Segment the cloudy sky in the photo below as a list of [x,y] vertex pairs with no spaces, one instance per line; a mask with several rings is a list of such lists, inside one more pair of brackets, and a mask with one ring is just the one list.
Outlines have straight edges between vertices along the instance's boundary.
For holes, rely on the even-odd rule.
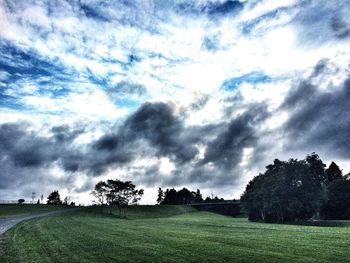
[[155,203],[157,187],[200,188],[205,195],[216,195],[227,198],[239,198],[247,182],[274,159],[303,158],[309,153],[317,152],[326,164],[336,161],[347,174],[350,168],[350,0],[303,0],[191,1],[187,0],[89,1],[30,1],[0,0],[0,199],[30,198],[33,191],[40,195],[58,189],[63,196],[69,195],[78,203],[91,203],[89,194],[96,182],[110,178],[133,181],[136,185],[145,188],[143,203]]

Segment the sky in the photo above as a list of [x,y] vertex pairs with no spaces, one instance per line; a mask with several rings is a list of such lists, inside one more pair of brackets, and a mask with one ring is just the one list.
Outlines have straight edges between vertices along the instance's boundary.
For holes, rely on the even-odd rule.
[[302,158],[315,151],[328,166],[334,160],[346,173],[350,172],[350,0],[282,0],[212,1],[207,0],[63,1],[0,0],[0,200],[31,199],[31,192],[46,196],[52,191],[58,189],[62,197],[69,196],[77,203],[87,204],[92,202],[91,190],[98,181],[109,179],[130,180],[146,191],[141,203],[152,204],[156,202],[158,187],[200,189],[204,196],[215,195],[228,199],[239,198],[249,181],[275,159]]

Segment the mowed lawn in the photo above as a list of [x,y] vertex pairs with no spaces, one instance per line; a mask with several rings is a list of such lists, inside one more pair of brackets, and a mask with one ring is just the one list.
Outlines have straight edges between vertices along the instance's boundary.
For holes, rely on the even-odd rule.
[[0,204],[0,218],[15,215],[27,214],[39,212],[45,212],[52,211],[64,208],[67,208],[67,206],[46,205],[44,205],[46,204]]
[[0,262],[350,262],[350,227],[324,227],[268,224],[248,222],[246,218],[233,218],[205,212],[200,212],[184,206],[170,206],[161,207],[140,206],[129,209],[129,219],[120,219],[115,216],[103,215],[98,213],[99,209],[71,212],[59,215],[35,219],[21,223],[3,235],[0,239]]

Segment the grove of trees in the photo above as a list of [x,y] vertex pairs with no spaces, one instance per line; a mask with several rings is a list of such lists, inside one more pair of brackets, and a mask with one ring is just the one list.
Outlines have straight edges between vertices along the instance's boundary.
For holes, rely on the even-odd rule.
[[223,198],[219,198],[216,196],[212,198],[208,197],[207,196],[204,200],[201,193],[199,189],[196,190],[198,191],[191,191],[186,188],[177,191],[174,188],[163,191],[161,187],[158,190],[158,194],[157,203],[163,205],[176,205],[185,204],[204,203],[223,202],[224,200]]
[[117,207],[119,212],[119,216],[122,217],[122,213],[125,218],[126,216],[127,208],[130,203],[137,203],[141,198],[144,193],[144,189],[136,189],[136,186],[130,181],[121,181],[117,179],[113,180],[101,181],[95,185],[95,189],[90,193],[95,197],[96,201],[101,207],[101,211],[103,211],[103,206],[108,205],[110,214],[112,212],[112,208]]
[[277,222],[279,223],[300,221],[307,220],[313,217],[319,217],[327,219],[343,219],[350,218],[350,182],[334,162],[326,169],[326,165],[322,161],[316,153],[312,153],[302,160],[290,159],[287,161],[274,160],[273,164],[266,166],[266,171],[253,178],[247,185],[245,191],[241,197],[242,206],[251,221]]

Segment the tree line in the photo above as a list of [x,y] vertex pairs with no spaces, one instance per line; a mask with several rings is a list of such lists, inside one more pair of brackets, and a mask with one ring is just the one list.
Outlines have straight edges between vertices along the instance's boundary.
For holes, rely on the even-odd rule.
[[330,219],[350,219],[350,181],[348,175],[344,176],[341,169],[333,161],[327,169],[326,166],[316,153],[312,153],[302,160],[294,159],[290,159],[287,161],[282,161],[275,159],[273,163],[266,166],[266,171],[256,176],[248,183],[244,192],[241,197],[242,206],[251,221],[277,222],[279,223],[302,221],[313,218]]
[[[65,197],[62,201],[58,190],[55,190],[48,195],[46,204],[51,205],[66,205],[75,206],[75,202],[71,201],[69,196]],[[22,199],[18,199],[17,203],[19,204],[23,204],[25,201],[25,199],[21,198]],[[37,200],[37,204],[43,203],[43,195],[41,195],[41,199],[40,199]],[[32,194],[32,198],[34,201],[35,192],[33,192]],[[41,200],[41,203],[40,201]]]
[[224,200],[223,198],[219,198],[216,196],[211,198],[207,196],[204,200],[199,189],[196,190],[198,191],[191,191],[186,188],[176,191],[174,188],[170,189],[166,189],[165,191],[161,188],[158,189],[158,194],[157,203],[161,205],[178,205],[185,204],[204,203],[223,202]]

